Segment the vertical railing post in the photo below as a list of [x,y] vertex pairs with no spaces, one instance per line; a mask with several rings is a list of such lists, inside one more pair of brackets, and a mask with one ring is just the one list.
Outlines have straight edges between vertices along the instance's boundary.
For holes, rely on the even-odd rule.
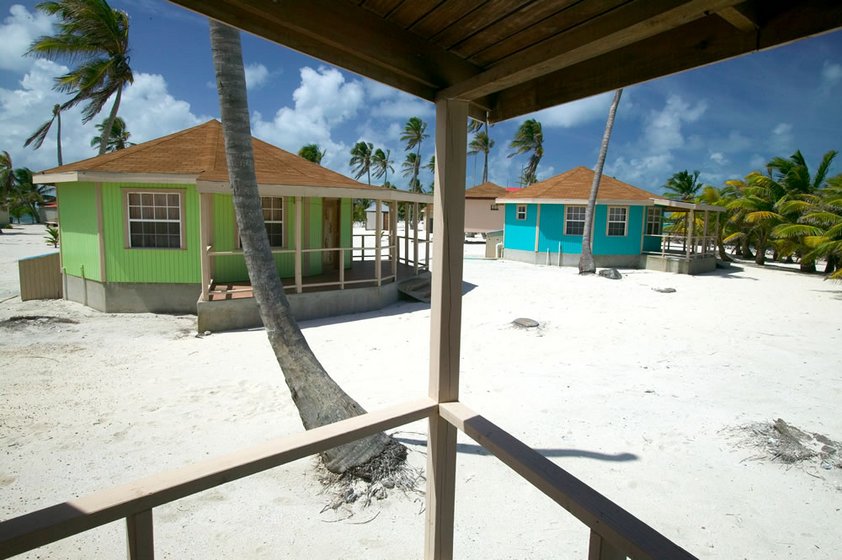
[[413,202],[413,250],[414,272],[416,276],[418,274],[419,264],[418,230],[419,202]]
[[151,509],[126,517],[127,531],[127,538],[128,556],[129,560],[154,560],[153,518]]
[[200,261],[202,282],[201,301],[208,301],[211,277],[211,259],[209,254],[210,238],[210,223],[211,217],[209,201],[210,194],[204,193],[200,193],[199,197],[200,235]]
[[588,560],[626,560],[626,555],[606,541],[597,533],[591,529],[590,535]]
[[379,198],[376,202],[376,217],[375,221],[376,225],[375,248],[375,277],[377,287],[381,286],[382,272],[381,268],[382,264],[381,260],[382,256],[382,202]]
[[339,275],[340,289],[344,291],[345,285],[344,286],[345,277],[344,254],[344,248],[339,248]]
[[410,204],[406,202],[404,204],[404,220],[405,224],[404,243],[404,247],[403,260],[404,264],[409,265],[409,234],[410,212]]
[[[436,102],[436,159],[434,200],[435,208],[436,240],[433,257],[436,264],[432,271],[431,288],[430,397],[439,402],[457,401],[459,394],[459,371],[461,331],[462,289],[464,242],[465,180],[467,140],[467,101],[443,99]],[[456,467],[456,429],[436,413],[429,419],[429,432],[427,466],[425,560],[451,560],[453,555],[455,471]]]
[[694,239],[694,230],[695,214],[693,210],[691,210],[688,215],[687,228],[687,233],[686,231],[687,239],[686,256],[689,261],[692,252],[694,252],[693,247],[695,242]]
[[303,201],[302,197],[298,196],[295,199],[295,246],[294,265],[295,285],[296,293],[302,293],[302,230],[303,208],[302,210]]
[[430,215],[432,205],[428,204],[425,207],[425,268],[428,272],[430,269],[430,226],[431,222]]
[[392,273],[395,282],[397,282],[398,272],[397,274],[398,264],[398,254],[399,250],[397,232],[397,222],[398,202],[393,200],[390,204],[390,252]]

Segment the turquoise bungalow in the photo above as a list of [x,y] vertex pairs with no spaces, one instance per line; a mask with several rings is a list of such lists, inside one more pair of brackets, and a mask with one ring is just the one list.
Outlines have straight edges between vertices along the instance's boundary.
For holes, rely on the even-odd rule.
[[[714,230],[709,224],[710,217],[724,210],[719,207],[671,201],[608,176],[602,176],[595,211],[592,234],[594,259],[598,267],[644,268],[693,274],[712,270],[716,267]],[[594,175],[593,171],[584,167],[577,167],[566,172],[498,198],[495,202],[505,206],[503,245],[503,258],[537,264],[549,264],[561,266],[577,266],[581,252],[586,207]],[[676,222],[690,224],[685,228],[670,228],[671,232],[665,232],[665,214],[678,213],[688,218]]]
[[[34,177],[37,182],[57,185],[61,247],[61,269],[64,298],[107,312],[198,313],[200,331],[260,325],[237,232],[220,122],[213,120],[201,125],[116,152],[51,169]],[[396,211],[399,203],[417,205],[432,202],[427,195],[368,186],[254,138],[255,166],[267,232],[295,314],[300,319],[377,309],[397,299],[396,282],[402,274],[414,274],[427,264],[400,259],[395,229],[378,222],[375,233],[353,234],[352,200],[365,198]]]

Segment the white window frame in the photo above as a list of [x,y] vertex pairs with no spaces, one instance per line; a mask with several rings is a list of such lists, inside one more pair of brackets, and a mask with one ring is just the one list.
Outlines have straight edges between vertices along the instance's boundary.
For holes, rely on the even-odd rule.
[[[564,230],[563,228],[564,235],[575,236],[583,236],[584,231],[586,207],[579,205],[565,205],[564,214]],[[582,233],[569,233],[568,225],[575,223],[582,223]],[[570,219],[570,214],[572,210],[577,210],[582,209],[581,219]]]
[[[628,232],[629,208],[626,206],[610,206],[607,208],[606,227],[606,237],[623,237],[627,236]],[[613,224],[623,223],[623,234],[614,234],[610,233],[612,223]],[[622,210],[624,215],[623,220],[612,219],[612,210]]]
[[654,206],[647,207],[645,235],[656,236],[662,235],[663,229],[663,213],[662,208]]
[[525,221],[527,218],[527,205],[523,204],[524,205],[516,205],[516,220],[521,221]]
[[494,203],[491,203],[490,206],[490,211],[498,211],[499,209],[499,208],[498,204]]
[[[125,248],[135,250],[177,250],[186,248],[185,215],[185,199],[183,190],[167,189],[143,189],[125,188],[123,192],[124,214]],[[179,228],[178,238],[180,243],[177,247],[141,246],[135,246],[132,241],[132,225],[136,223],[164,223],[168,224],[177,223]],[[160,206],[155,199],[156,195],[166,197],[164,204]],[[134,209],[140,210],[141,217],[131,217]],[[176,205],[170,204],[170,196],[178,196]],[[137,195],[139,204],[132,204],[132,195]],[[177,210],[177,218],[170,217],[172,210]],[[147,204],[147,196],[151,196],[151,204]],[[161,216],[160,209],[165,211],[166,217]],[[143,216],[151,211],[151,216]]]
[[[274,249],[283,248],[287,248],[287,234],[285,226],[286,206],[286,197],[261,196],[261,208],[268,239],[269,237],[270,247]],[[268,228],[270,224],[281,224],[281,245],[272,244],[272,237],[269,233]],[[268,209],[264,207],[264,200],[278,200],[282,203],[280,209]],[[242,249],[242,241],[235,221],[235,231],[237,238],[237,246]],[[272,210],[278,211],[280,215],[280,219],[272,219]],[[267,209],[269,212],[269,217],[267,217]]]

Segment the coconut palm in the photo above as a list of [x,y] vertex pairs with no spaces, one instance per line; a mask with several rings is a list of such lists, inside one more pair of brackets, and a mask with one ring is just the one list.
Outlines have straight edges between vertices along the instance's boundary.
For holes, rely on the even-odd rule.
[[785,217],[779,213],[777,204],[785,194],[781,185],[770,176],[754,171],[747,175],[745,181],[727,181],[726,183],[736,188],[739,195],[725,207],[730,211],[734,212],[736,221],[744,225],[740,236],[731,236],[724,241],[728,242],[737,239],[752,240],[755,247],[755,264],[765,264],[766,250],[770,247],[773,228],[785,221]]
[[827,181],[827,186],[822,190],[820,198],[817,203],[805,209],[801,219],[805,223],[823,228],[821,234],[811,238],[805,238],[805,244],[811,247],[811,251],[804,256],[813,260],[817,258],[824,257],[827,263],[824,271],[830,279],[842,280],[842,173]]
[[[38,10],[58,18],[58,34],[51,36],[41,36],[31,46],[27,54],[42,56],[54,60],[80,64],[66,74],[55,78],[54,90],[74,96],[61,106],[62,111],[83,103],[83,123],[87,123],[99,114],[110,98],[115,97],[109,114],[104,124],[102,137],[111,138],[111,130],[118,111],[124,87],[133,82],[133,74],[129,62],[129,19],[125,12],[111,8],[105,0],[56,0],[43,2],[37,5]],[[108,143],[100,143],[100,155],[105,153]]]
[[482,183],[486,183],[488,180],[488,160],[490,149],[492,149],[494,145],[494,140],[490,139],[487,131],[480,130],[475,133],[468,146],[468,154],[471,155],[482,153],[484,158],[483,168]]
[[[11,156],[6,150],[0,153],[0,210],[5,210],[9,208],[9,199],[13,190],[14,182],[13,165]],[[2,234],[2,228],[0,228],[0,234]]]
[[321,150],[318,144],[313,143],[302,146],[298,152],[299,156],[307,160],[320,165],[326,151]]
[[[132,134],[127,129],[125,121],[120,117],[116,117],[113,122],[111,130],[111,135],[107,142],[105,152],[107,153],[123,149],[135,144],[128,140]],[[103,132],[107,124],[107,119],[96,126],[101,135],[93,137],[90,143],[91,147],[100,148],[103,136]]]
[[60,167],[63,164],[61,138],[61,111],[62,109],[60,104],[55,104],[52,111],[52,117],[40,126],[25,142],[23,147],[27,147],[31,144],[34,149],[39,149],[43,143],[54,122],[56,123],[57,157],[57,163]]
[[[423,140],[429,136],[426,132],[427,124],[419,118],[414,116],[409,119],[405,125],[402,133],[400,139],[406,143],[405,150],[409,152],[414,149],[415,173],[410,180],[410,190],[420,192],[422,191],[418,177],[418,171],[420,171],[421,153],[421,148]],[[402,167],[406,169],[406,161]],[[409,153],[407,159],[409,162]]]
[[535,119],[528,119],[521,124],[509,146],[514,151],[508,155],[509,158],[526,153],[530,153],[529,160],[527,166],[523,169],[520,180],[520,185],[527,186],[537,182],[537,168],[539,163],[543,156],[543,136],[541,123]]
[[424,164],[424,168],[429,171],[433,174],[433,178],[430,184],[430,192],[434,192],[435,184],[435,179],[436,157],[434,153],[430,158],[428,162]]
[[371,159],[371,164],[374,170],[374,174],[377,179],[384,178],[383,186],[389,185],[388,176],[388,172],[390,171],[394,173],[393,161],[391,158],[391,151],[378,148],[373,152]]
[[703,185],[698,181],[700,173],[698,170],[691,172],[684,170],[675,173],[669,178],[664,186],[666,197],[675,200],[686,202],[692,202],[698,194]]
[[[305,428],[311,429],[362,414],[366,411],[342,390],[329,375],[311,350],[291,312],[271,251],[262,216],[260,197],[256,180],[240,39],[238,30],[210,19],[211,47],[219,96],[226,155],[236,217],[252,288],[268,338]],[[322,455],[326,467],[333,472],[352,472],[364,477],[372,477],[376,466],[392,467],[405,459],[406,449],[389,436],[380,433],[325,451]]]
[[371,182],[371,174],[373,150],[373,144],[360,141],[353,146],[350,152],[352,157],[349,162],[355,172],[355,178],[358,179],[363,175],[367,175],[367,181],[370,186]]
[[29,214],[35,223],[40,223],[40,217],[38,211],[38,206],[44,203],[44,196],[46,191],[46,187],[33,183],[33,174],[31,170],[27,168],[18,168],[13,170],[13,187],[10,199],[9,206],[17,211],[14,213],[19,216],[23,214]]
[[580,274],[593,274],[596,270],[592,252],[592,242],[591,233],[597,196],[614,122],[616,113],[623,90],[621,88],[616,91],[610,107],[594,173],[594,176],[585,213],[585,220],[582,241],[582,247],[578,267]]
[[407,153],[406,158],[402,165],[402,175],[409,178],[408,190],[411,192],[422,192],[423,190],[420,181],[418,177],[420,169],[420,158],[416,152]]

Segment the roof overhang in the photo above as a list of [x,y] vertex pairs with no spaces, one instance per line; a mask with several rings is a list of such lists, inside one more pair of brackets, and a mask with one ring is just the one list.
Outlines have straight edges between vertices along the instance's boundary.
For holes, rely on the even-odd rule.
[[[275,196],[279,197],[294,196],[326,198],[351,198],[375,200],[406,202],[415,202],[432,205],[433,199],[432,195],[389,189],[362,189],[350,187],[334,186],[314,186],[263,184],[258,184],[260,194],[266,196]],[[204,193],[231,194],[231,188],[229,182],[203,181],[196,181],[197,192]]]
[[[499,204],[531,204],[554,205],[571,205],[582,206],[587,205],[588,201],[584,199],[567,199],[533,198],[519,198],[515,199],[509,198],[498,198],[495,202]],[[600,205],[617,206],[653,206],[653,200],[627,200],[619,199],[603,200],[599,199],[595,202]]]
[[470,101],[472,116],[496,122],[615,89],[834,30],[842,27],[842,1],[829,0],[544,0],[524,6],[524,2],[497,2],[494,8],[463,0],[272,0],[228,0],[217,2],[202,0],[170,0],[179,5],[316,58],[430,101],[447,98]]
[[49,184],[78,182],[109,183],[174,184],[196,184],[196,175],[174,174],[121,173],[89,171],[70,171],[57,173],[44,173],[33,175],[34,184]]
[[664,199],[654,198],[656,199],[652,199],[655,206],[662,207],[670,211],[679,212],[699,211],[720,212],[724,212],[727,210],[723,207],[697,203],[693,203]]

